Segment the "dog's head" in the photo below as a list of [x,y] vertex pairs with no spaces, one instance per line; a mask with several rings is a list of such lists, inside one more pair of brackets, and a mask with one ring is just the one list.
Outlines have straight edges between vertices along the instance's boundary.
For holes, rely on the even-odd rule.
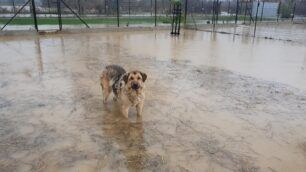
[[138,92],[142,90],[144,86],[144,84],[147,78],[147,75],[145,73],[138,71],[132,71],[130,72],[126,75],[123,77],[124,82],[125,80],[126,86],[127,86],[129,90],[133,90]]

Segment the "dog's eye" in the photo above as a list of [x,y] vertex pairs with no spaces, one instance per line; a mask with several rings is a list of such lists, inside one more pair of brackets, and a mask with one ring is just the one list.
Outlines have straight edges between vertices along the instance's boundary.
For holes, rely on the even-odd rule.
[[140,80],[142,78],[138,77],[137,80]]
[[133,80],[135,78],[131,77],[130,80]]

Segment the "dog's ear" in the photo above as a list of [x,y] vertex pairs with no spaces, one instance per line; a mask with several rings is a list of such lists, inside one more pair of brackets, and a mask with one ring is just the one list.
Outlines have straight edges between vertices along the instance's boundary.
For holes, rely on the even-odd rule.
[[141,72],[139,73],[141,73],[143,82],[145,82],[146,78],[147,80],[147,75],[145,73]]
[[123,76],[123,79],[126,84],[128,81],[129,75],[131,74],[127,73]]

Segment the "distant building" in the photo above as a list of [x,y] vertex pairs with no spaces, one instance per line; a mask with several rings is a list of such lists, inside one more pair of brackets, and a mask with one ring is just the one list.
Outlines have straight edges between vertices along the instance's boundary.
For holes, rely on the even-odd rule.
[[[260,3],[258,9],[258,16],[260,17],[262,13],[263,18],[277,18],[278,9],[279,3],[269,2],[258,2]],[[253,2],[252,9],[252,16],[254,17],[256,16],[257,6],[257,2]]]

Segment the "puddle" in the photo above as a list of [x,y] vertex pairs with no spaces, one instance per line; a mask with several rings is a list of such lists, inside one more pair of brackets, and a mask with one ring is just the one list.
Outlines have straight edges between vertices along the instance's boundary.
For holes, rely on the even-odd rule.
[[[170,37],[167,31],[156,32],[112,32],[84,34],[50,35],[35,37],[0,37],[0,46],[2,57],[0,61],[0,171],[158,171],[305,171],[305,146],[306,136],[305,131],[306,113],[305,70],[305,46],[279,41],[244,38],[231,35],[218,35],[202,32],[186,31],[179,37]],[[138,69],[147,73],[147,96],[142,119],[137,118],[134,110],[132,110],[130,120],[126,120],[119,115],[115,104],[109,100],[107,107],[103,106],[99,77],[101,70],[110,63],[120,64],[128,70]]]

